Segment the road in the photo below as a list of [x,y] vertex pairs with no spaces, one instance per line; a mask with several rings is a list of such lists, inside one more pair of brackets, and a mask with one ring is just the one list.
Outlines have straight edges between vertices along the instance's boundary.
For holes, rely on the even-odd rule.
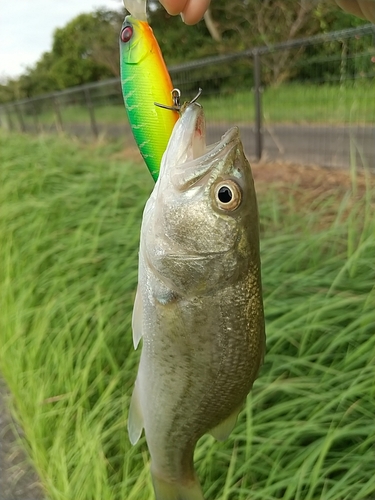
[[[375,126],[351,126],[333,127],[322,125],[284,125],[265,126],[263,134],[263,157],[267,159],[295,162],[300,164],[347,168],[351,165],[351,154],[357,159],[357,164],[362,166],[363,158],[369,167],[375,169]],[[253,127],[241,124],[240,129],[246,153],[250,159],[255,159],[255,136]],[[218,140],[226,130],[228,126],[208,126],[208,142]]]
[[7,408],[6,401],[8,396],[4,382],[0,378],[0,500],[41,500],[42,496],[40,488],[37,482],[37,478],[25,460],[25,456],[20,448],[17,444],[12,429],[12,421]]
[[[263,159],[293,162],[304,165],[316,165],[330,167],[349,168],[352,162],[352,158],[356,158],[358,166],[366,165],[375,170],[375,126],[352,125],[340,126],[292,124],[265,125],[263,132]],[[239,125],[246,153],[251,160],[255,160],[255,142],[254,125],[244,123]],[[98,124],[98,134],[114,138],[125,137],[131,137],[130,130],[126,123],[121,124]],[[231,125],[227,123],[207,122],[207,143],[217,142]],[[65,131],[80,137],[86,137],[92,134],[89,125],[66,124],[64,125]]]

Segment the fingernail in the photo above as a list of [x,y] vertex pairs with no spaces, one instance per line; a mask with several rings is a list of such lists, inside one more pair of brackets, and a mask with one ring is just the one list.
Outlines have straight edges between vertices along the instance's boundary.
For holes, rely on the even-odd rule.
[[185,22],[184,15],[181,11],[180,15],[183,22]]

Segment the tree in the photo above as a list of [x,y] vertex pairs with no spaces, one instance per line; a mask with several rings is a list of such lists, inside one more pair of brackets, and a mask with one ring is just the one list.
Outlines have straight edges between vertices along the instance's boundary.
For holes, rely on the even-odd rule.
[[50,68],[51,76],[57,83],[59,89],[95,81],[113,76],[119,76],[119,59],[118,36],[123,18],[123,14],[105,10],[99,10],[90,14],[82,14],[74,19],[64,27],[55,31],[52,50],[53,63]]
[[[221,44],[233,50],[243,50],[258,46],[271,46],[281,42],[302,36],[308,36],[319,32],[319,24],[314,15],[316,4],[310,0],[299,0],[216,0],[211,6],[212,14],[217,30],[221,35]],[[264,61],[267,67],[265,75],[267,81],[271,81],[275,83],[280,83],[289,77],[294,58],[299,57],[301,52],[294,52],[292,58],[290,50],[280,53],[271,53]]]
[[[275,44],[296,38],[313,35],[321,31],[322,21],[321,12],[326,12],[328,8],[321,9],[321,2],[308,0],[214,0],[204,21],[193,27],[183,25],[180,19],[169,16],[156,0],[151,0],[150,5],[151,23],[167,63],[178,63],[210,55],[230,53],[265,45],[270,47]],[[274,52],[263,58],[264,66],[264,77],[266,82],[279,83],[292,76],[292,68],[296,60],[302,56],[304,49],[290,51]],[[330,4],[331,9],[338,11],[337,7]],[[208,68],[209,72],[216,72],[215,68]]]
[[[149,19],[168,66],[213,55],[237,52],[259,46],[270,46],[288,40],[358,25],[363,21],[340,10],[332,0],[214,0],[204,21],[194,26],[186,26],[179,17],[170,16],[161,6],[158,0],[149,0]],[[55,31],[51,51],[44,54],[34,67],[29,68],[19,79],[0,85],[0,102],[27,97],[112,77],[119,76],[119,50],[118,37],[125,13],[101,9],[92,13],[79,15],[62,28]],[[239,61],[230,67],[223,65],[213,65],[203,71],[190,71],[183,82],[186,91],[195,91],[199,84],[206,88],[208,79],[213,90],[222,90],[224,85],[235,90],[241,83],[249,87],[248,61]],[[273,52],[262,58],[264,83],[279,83],[297,76],[308,77],[307,70],[296,69],[296,61],[303,61],[306,49],[297,49],[289,51]],[[331,49],[328,43],[311,48],[308,52],[318,56],[328,54]]]
[[170,16],[160,4],[159,2],[149,2],[149,20],[166,62],[169,65],[183,62],[203,57],[217,53],[217,45],[210,35],[205,24],[201,22],[193,26],[188,26],[183,23],[179,16]]
[[65,27],[56,30],[53,37],[52,51],[44,53],[36,64],[32,67],[27,68],[26,72],[17,80],[13,80],[0,87],[0,102],[29,97],[69,87],[109,78],[119,76],[119,57],[118,38],[121,25],[124,17],[123,13],[101,9],[89,14],[81,14],[68,23]]

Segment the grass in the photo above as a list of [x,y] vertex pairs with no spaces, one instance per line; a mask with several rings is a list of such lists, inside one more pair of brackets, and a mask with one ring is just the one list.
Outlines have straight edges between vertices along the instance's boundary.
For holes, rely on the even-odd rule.
[[[13,393],[13,410],[25,432],[24,443],[50,500],[149,500],[152,496],[147,448],[144,439],[135,447],[130,446],[126,429],[127,412],[139,354],[133,351],[131,336],[131,311],[137,280],[137,252],[142,208],[153,184],[144,166],[123,162],[118,159],[119,145],[80,146],[62,139],[45,138],[33,139],[17,135],[0,135],[0,369]],[[219,444],[206,435],[198,443],[195,461],[207,500],[373,500],[375,493],[375,479],[373,474],[375,341],[375,228],[373,188],[360,191],[353,171],[353,189],[341,197],[321,194],[309,199],[295,187],[285,191],[270,186],[260,192],[263,276],[268,343],[264,367],[231,438]]]
[[[276,87],[266,87],[262,93],[262,104],[265,123],[301,123],[341,125],[346,124],[375,124],[375,108],[373,104],[374,86],[373,82],[353,82],[355,83],[341,85],[289,83]],[[213,94],[207,96],[209,88],[206,95],[203,88],[203,94],[200,101],[204,107],[208,121],[239,123],[254,122],[254,95],[250,90],[233,93]],[[104,127],[113,124],[127,124],[127,118],[122,102],[116,105],[97,102],[94,110],[97,123]],[[69,129],[72,125],[89,126],[90,122],[89,112],[86,107],[82,105],[65,103],[60,110],[63,126]],[[24,113],[24,120],[27,127],[33,130],[39,127],[47,129],[55,127],[56,117],[52,107],[38,115],[38,126],[33,116]],[[12,120],[15,127],[19,122],[17,116],[13,114]],[[193,96],[183,96],[187,99]]]
[[[335,125],[350,123],[375,123],[375,107],[369,104],[373,102],[373,85],[361,83],[350,85],[319,85],[296,83],[289,83],[274,87],[266,87],[262,92],[262,109],[265,123],[320,123]],[[204,106],[208,119],[213,121],[244,122],[254,122],[254,94],[249,91],[242,91],[227,95],[221,94],[208,98],[203,97],[199,100]]]

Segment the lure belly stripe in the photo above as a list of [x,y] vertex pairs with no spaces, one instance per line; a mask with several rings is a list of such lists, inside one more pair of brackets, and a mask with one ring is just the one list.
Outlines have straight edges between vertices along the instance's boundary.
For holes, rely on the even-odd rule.
[[147,22],[138,20],[131,16],[127,16],[122,26],[120,38],[120,65],[122,90],[124,102],[128,117],[135,140],[149,170],[155,181],[158,177],[162,157],[166,148],[174,126],[179,116],[178,112],[165,109],[155,106],[154,101],[171,106],[173,104],[171,93],[173,86],[158,44],[150,27]]

